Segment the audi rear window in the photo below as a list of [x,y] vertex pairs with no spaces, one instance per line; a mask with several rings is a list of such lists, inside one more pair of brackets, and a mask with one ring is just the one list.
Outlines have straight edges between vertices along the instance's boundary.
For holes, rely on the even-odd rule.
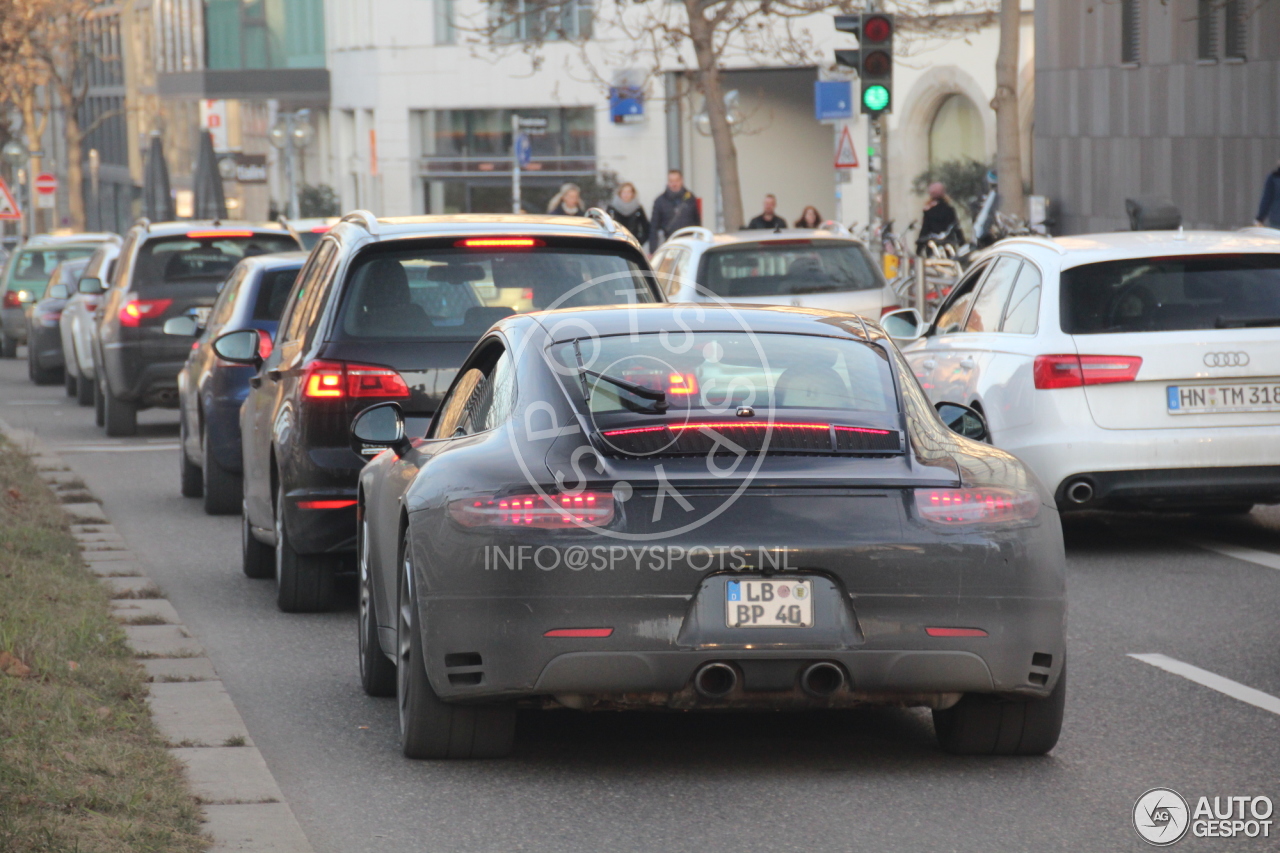
[[297,242],[288,234],[240,234],[228,233],[194,236],[190,234],[155,238],[147,241],[139,251],[134,272],[135,281],[140,285],[155,284],[175,285],[216,283],[225,280],[237,263],[245,257],[299,250]]
[[1133,259],[1085,265],[1061,273],[1061,329],[1068,334],[1092,334],[1280,326],[1280,254],[1221,254]]
[[541,310],[656,301],[646,269],[634,258],[613,251],[545,246],[486,249],[428,247],[390,252],[380,251],[356,258],[348,277],[336,335],[342,339],[476,340],[497,321],[511,314]]
[[279,321],[290,292],[300,270],[296,269],[270,271],[264,273],[258,288],[252,319],[259,321]]
[[715,295],[730,300],[736,298],[811,294],[878,289],[884,284],[867,255],[857,244],[846,241],[801,238],[746,244],[708,250],[704,255],[697,279],[699,284]]

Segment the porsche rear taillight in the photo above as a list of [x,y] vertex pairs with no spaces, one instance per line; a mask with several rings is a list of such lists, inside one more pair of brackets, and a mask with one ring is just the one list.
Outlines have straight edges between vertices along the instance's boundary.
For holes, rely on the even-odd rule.
[[553,495],[527,494],[498,497],[475,497],[457,500],[449,504],[450,516],[464,527],[516,527],[546,529],[568,529],[585,525],[600,526],[608,524],[614,518],[614,498],[610,492],[583,492],[575,495],[565,494]]
[[1037,356],[1034,361],[1033,376],[1035,388],[1043,390],[1135,381],[1142,362],[1142,357],[1129,356],[1055,354]]
[[915,503],[918,514],[926,520],[942,524],[966,524],[1003,523],[1031,519],[1037,514],[1039,507],[1039,497],[1033,492],[991,487],[966,489],[916,489],[915,494]]
[[307,365],[303,383],[303,396],[310,399],[376,398],[381,399],[394,399],[410,397],[409,388],[397,371],[386,367],[334,361],[314,360]]
[[134,298],[130,300],[119,310],[119,321],[122,326],[133,328],[140,327],[142,320],[159,318],[169,307],[172,303],[172,299],[162,299],[142,300]]

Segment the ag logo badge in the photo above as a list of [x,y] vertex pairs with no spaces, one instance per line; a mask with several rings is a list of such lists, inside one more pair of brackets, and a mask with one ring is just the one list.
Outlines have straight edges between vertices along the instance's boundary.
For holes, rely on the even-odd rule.
[[1170,846],[1182,839],[1190,826],[1190,813],[1186,800],[1177,792],[1167,788],[1153,788],[1144,793],[1135,803],[1132,816],[1134,827],[1143,840],[1155,846]]

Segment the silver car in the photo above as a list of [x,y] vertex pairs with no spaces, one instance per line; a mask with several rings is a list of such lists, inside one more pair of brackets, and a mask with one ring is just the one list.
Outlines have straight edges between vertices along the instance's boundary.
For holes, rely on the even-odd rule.
[[93,405],[95,380],[93,353],[94,316],[102,294],[109,284],[120,249],[120,241],[105,242],[95,251],[80,278],[77,287],[63,308],[60,327],[65,365],[65,379],[68,395],[74,395],[81,406]]

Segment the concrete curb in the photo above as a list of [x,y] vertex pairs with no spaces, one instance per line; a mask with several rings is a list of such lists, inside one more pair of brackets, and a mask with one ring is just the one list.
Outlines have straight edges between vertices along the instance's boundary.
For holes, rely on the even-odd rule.
[[113,612],[151,680],[148,702],[155,725],[169,743],[171,753],[186,765],[188,784],[203,806],[205,831],[214,839],[209,853],[314,853],[257,747],[253,745],[246,727],[203,648],[181,623],[178,613],[146,575],[139,561],[109,522],[101,506],[64,461],[42,445],[32,432],[19,430],[0,420],[0,432],[31,457],[40,477],[60,498],[87,567],[110,590]]

